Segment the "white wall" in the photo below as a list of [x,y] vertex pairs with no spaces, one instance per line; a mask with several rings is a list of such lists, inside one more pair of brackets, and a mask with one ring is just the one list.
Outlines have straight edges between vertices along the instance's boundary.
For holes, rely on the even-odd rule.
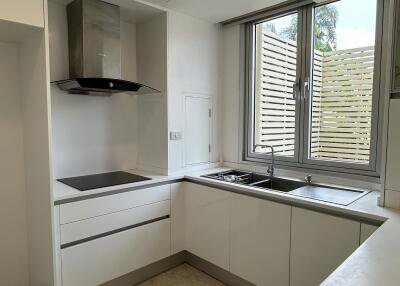
[[192,17],[174,12],[168,12],[168,127],[169,131],[180,131],[183,135],[183,140],[173,141],[169,140],[169,171],[172,172],[185,168],[185,163],[184,156],[185,152],[184,139],[185,116],[184,99],[187,95],[203,97],[208,97],[211,99],[213,112],[212,123],[211,161],[215,162],[219,161],[220,151],[220,122],[219,118],[220,114],[219,109],[220,83],[219,62],[220,40],[220,26],[202,21]]
[[223,72],[222,73],[222,102],[224,103],[222,106],[222,128],[223,132],[222,149],[223,158],[224,162],[234,162],[236,163],[240,161],[239,152],[239,132],[241,124],[240,119],[240,91],[241,87],[240,82],[240,28],[239,24],[234,26],[222,29],[222,41],[221,64]]
[[164,13],[153,18],[148,21],[137,25],[137,72],[139,82],[157,89],[161,91],[161,94],[147,95],[138,95],[138,168],[163,173],[168,173],[168,137],[167,114],[167,27],[166,14]]
[[25,36],[25,40],[21,45],[20,71],[21,75],[20,80],[24,129],[24,153],[28,234],[29,264],[29,285],[48,286],[54,285],[53,250],[54,243],[52,226],[53,220],[52,166],[50,150],[51,146],[50,123],[50,109],[48,51],[48,39],[44,30],[38,30]]
[[[120,94],[109,97],[93,96],[71,95],[61,91],[53,84],[51,88],[52,104],[52,116],[54,171],[54,178],[74,176],[111,171],[133,169],[137,167],[138,147],[138,125],[137,96]],[[49,2],[49,20],[51,80],[59,80],[68,78],[68,53],[67,20],[65,6],[57,3]],[[136,25],[129,23],[121,22],[121,30],[122,78],[135,81],[137,77],[136,62]]]
[[28,262],[27,235],[26,206],[23,137],[23,129],[19,77],[20,79],[19,66],[19,46],[15,44],[0,43],[0,84],[1,88],[0,95],[0,131],[1,135],[0,146],[0,220],[1,232],[0,255],[0,285],[28,285]]

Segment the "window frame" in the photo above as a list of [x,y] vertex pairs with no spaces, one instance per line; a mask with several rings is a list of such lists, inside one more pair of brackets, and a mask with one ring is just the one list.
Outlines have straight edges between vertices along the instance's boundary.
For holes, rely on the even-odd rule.
[[[381,160],[378,150],[382,135],[379,128],[382,124],[381,109],[383,97],[381,93],[381,73],[383,42],[384,0],[377,0],[375,36],[374,67],[371,120],[370,160],[368,165],[339,161],[322,160],[309,158],[309,138],[311,130],[310,112],[311,88],[305,96],[304,100],[300,99],[303,95],[303,90],[301,95],[296,101],[296,111],[295,152],[294,157],[275,156],[275,162],[277,166],[299,169],[320,170],[335,173],[347,173],[375,177],[379,177]],[[312,80],[313,18],[314,8],[340,0],[333,0],[317,4],[315,3],[293,8],[289,6],[287,10],[277,9],[276,14],[272,11],[268,16],[245,24],[244,54],[244,79],[245,83],[244,100],[244,139],[243,162],[270,162],[272,157],[268,154],[263,154],[252,152],[253,142],[254,114],[253,110],[254,90],[255,49],[254,45],[255,25],[270,20],[271,20],[298,12],[298,35],[297,68],[296,79],[302,88],[305,77]]]

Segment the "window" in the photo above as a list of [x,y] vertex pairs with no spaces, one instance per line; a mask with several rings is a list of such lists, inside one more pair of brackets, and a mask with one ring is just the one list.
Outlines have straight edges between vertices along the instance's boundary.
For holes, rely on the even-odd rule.
[[380,41],[382,18],[377,21],[382,0],[340,0],[304,6],[266,19],[248,24],[247,37],[247,56],[246,129],[245,160],[260,161],[269,159],[269,149],[262,145],[269,145],[274,147],[276,162],[283,164],[336,171],[346,168],[346,172],[351,172],[371,175],[375,174],[378,167],[377,153],[379,92]]

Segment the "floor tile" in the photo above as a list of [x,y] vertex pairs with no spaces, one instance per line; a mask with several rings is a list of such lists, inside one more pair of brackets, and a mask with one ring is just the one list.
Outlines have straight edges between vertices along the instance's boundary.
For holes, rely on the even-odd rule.
[[183,264],[166,272],[152,278],[142,283],[138,284],[140,286],[187,286],[191,285],[196,286],[221,286],[226,285],[219,281],[200,271],[194,268],[187,264]]

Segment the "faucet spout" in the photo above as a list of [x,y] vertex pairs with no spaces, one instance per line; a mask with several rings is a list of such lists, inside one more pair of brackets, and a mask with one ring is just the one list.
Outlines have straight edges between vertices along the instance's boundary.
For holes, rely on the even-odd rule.
[[253,151],[255,152],[256,147],[269,148],[271,149],[271,164],[269,166],[267,171],[268,175],[273,176],[274,174],[274,160],[275,162],[274,153],[274,147],[271,145],[255,144],[254,147]]

